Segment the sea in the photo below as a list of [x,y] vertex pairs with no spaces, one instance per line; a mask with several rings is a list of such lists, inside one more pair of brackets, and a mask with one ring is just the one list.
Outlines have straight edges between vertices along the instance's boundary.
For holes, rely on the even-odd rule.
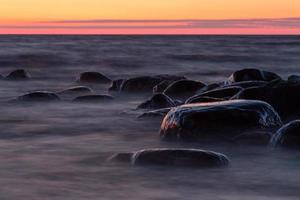
[[[267,146],[261,146],[222,144],[202,144],[195,142],[170,142],[162,141],[159,136],[160,119],[140,119],[136,117],[142,112],[135,109],[137,105],[151,96],[144,95],[116,96],[113,102],[80,104],[72,102],[67,98],[60,102],[25,104],[13,104],[8,101],[26,93],[36,91],[45,91],[58,92],[70,87],[80,85],[76,81],[81,73],[87,71],[97,71],[113,79],[127,78],[139,76],[165,74],[180,75],[209,84],[226,80],[234,71],[245,68],[257,68],[274,72],[285,78],[293,74],[300,75],[300,36],[242,36],[202,35],[196,36],[182,35],[170,36],[124,35],[120,36],[98,35],[0,35],[0,74],[5,76],[15,69],[24,69],[31,74],[31,80],[21,81],[0,80],[0,200],[113,200],[117,199],[146,200],[272,200],[300,200],[300,152],[296,150],[274,149]],[[107,159],[115,153],[130,152],[149,148],[195,148],[216,151],[227,155],[230,160],[230,166],[226,168],[212,169],[177,168],[169,167],[135,167],[128,165],[107,165]],[[109,85],[88,85],[98,94],[109,94]]]

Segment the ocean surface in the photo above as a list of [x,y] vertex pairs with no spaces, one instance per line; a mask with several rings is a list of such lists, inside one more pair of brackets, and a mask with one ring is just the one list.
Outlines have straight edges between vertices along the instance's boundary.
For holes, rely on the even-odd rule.
[[[119,97],[110,103],[94,104],[76,104],[67,100],[48,104],[10,104],[6,101],[28,92],[39,90],[56,92],[77,85],[76,80],[82,71],[98,71],[113,79],[132,77],[142,75],[167,74],[183,75],[189,78],[207,83],[225,80],[234,71],[243,68],[259,68],[275,72],[284,77],[294,73],[300,75],[300,36],[8,36],[2,35],[0,39],[0,74],[5,75],[15,69],[24,68],[31,74],[32,78],[27,81],[0,81],[0,200],[94,200],[111,199],[156,200],[194,199],[209,200],[291,200],[300,198],[300,151],[275,150],[265,146],[252,146],[164,142],[159,139],[158,131],[161,121],[152,119],[143,120],[137,119],[139,112],[133,109],[148,96]],[[177,168],[133,167],[121,165],[106,165],[106,159],[115,153],[126,152],[159,147],[190,147],[211,150],[226,154],[231,160],[230,167],[223,169],[197,169]],[[107,94],[108,85],[93,86],[96,94]]]

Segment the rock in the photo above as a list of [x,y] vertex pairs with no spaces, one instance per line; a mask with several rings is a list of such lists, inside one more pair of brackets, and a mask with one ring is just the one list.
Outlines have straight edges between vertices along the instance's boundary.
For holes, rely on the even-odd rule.
[[55,93],[43,91],[36,91],[38,92],[34,92],[23,95],[17,98],[17,101],[26,102],[46,102],[59,101],[60,99]]
[[80,96],[74,99],[73,102],[85,102],[83,103],[90,102],[103,102],[110,101],[114,99],[112,96],[108,95],[87,95],[83,96]]
[[121,87],[120,91],[122,92],[139,93],[149,93],[153,91],[153,87],[162,82],[167,80],[170,81],[174,81],[183,79],[186,78],[181,76],[165,75],[158,75],[156,76],[143,76],[127,79],[129,80],[124,81],[124,82]]
[[175,82],[170,85],[165,89],[164,94],[174,99],[186,100],[188,98],[196,94],[196,92],[203,88],[206,85],[200,82],[191,80],[180,80]]
[[90,87],[82,86],[74,86],[76,87],[72,87],[59,92],[58,93],[58,94],[63,95],[72,95],[85,94],[89,94],[93,92],[93,91]]
[[242,90],[243,90],[243,88],[235,86],[232,87],[222,88],[221,88],[213,90],[197,95],[191,97],[185,102],[187,103],[191,103],[197,101],[196,99],[199,99],[201,97],[207,97],[223,99],[229,99],[236,95],[236,94]]
[[137,117],[140,119],[147,118],[156,118],[161,117],[161,118],[165,117],[165,115],[172,109],[170,108],[164,108],[162,109],[154,110],[147,112],[144,113]]
[[270,143],[271,143],[271,145],[275,147],[278,146],[292,148],[300,148],[300,120],[295,120],[285,125],[276,132],[273,136]]
[[224,83],[212,83],[214,84],[210,84],[205,86],[198,91],[197,90],[197,94],[200,94],[213,90],[224,86]]
[[289,83],[300,84],[300,76],[296,75],[292,75],[288,77],[288,81]]
[[269,142],[272,136],[269,132],[251,132],[253,131],[247,133],[243,133],[233,138],[233,141],[239,143],[243,144],[260,145],[267,145]]
[[272,72],[265,71],[258,69],[247,68],[234,72],[229,78],[229,82],[233,82],[252,81],[267,81],[267,82],[278,79],[281,79],[281,77],[276,74]]
[[275,110],[268,104],[262,101],[244,100],[233,100],[227,101],[210,103],[188,104],[174,108],[166,115],[161,125],[160,134],[163,139],[209,139],[213,138],[231,140],[245,131],[249,131],[251,129],[259,130],[273,128],[281,125],[281,119]]
[[103,84],[107,84],[111,83],[111,79],[110,79],[102,74],[98,72],[85,72],[81,74],[80,73],[80,77],[78,81],[82,83],[94,83]]
[[256,87],[260,86],[264,86],[269,82],[263,81],[240,81],[242,82],[238,82],[230,83],[229,85],[227,84],[226,86],[226,84],[222,87],[232,87],[236,86],[237,87],[241,87],[245,89],[245,88]]
[[218,102],[223,101],[226,99],[218,98],[211,97],[201,96],[196,96],[189,98],[186,102],[186,104],[197,103],[205,103]]
[[127,80],[125,79],[117,79],[119,80],[114,80],[112,83],[111,88],[110,86],[109,91],[117,91],[117,92],[121,90],[122,84]]
[[133,153],[118,153],[116,154],[115,154],[109,158],[108,157],[107,162],[112,163],[124,163],[131,164],[131,160],[133,155]]
[[7,78],[5,79],[12,80],[22,80],[29,79],[30,77],[29,73],[27,72],[23,69],[20,69],[13,71],[5,77]]
[[154,95],[156,93],[163,93],[166,88],[175,81],[171,81],[165,80],[167,81],[163,81],[158,84],[157,85],[153,87],[153,91]]
[[228,158],[224,155],[216,152],[202,150],[196,149],[145,149],[147,150],[142,150],[134,153],[131,160],[132,164],[136,166],[157,166],[180,167],[187,167],[204,168],[223,167],[228,166],[229,162]]
[[231,99],[240,99],[259,100],[264,101],[268,103],[274,107],[281,115],[285,116],[300,115],[300,84],[296,84],[281,80],[282,81],[274,81],[269,83],[265,86],[259,87],[254,87],[245,89],[240,92],[235,96]]
[[171,98],[164,94],[155,94],[152,98],[140,104],[137,108],[140,109],[159,109],[164,108],[175,107],[176,105],[176,104]]

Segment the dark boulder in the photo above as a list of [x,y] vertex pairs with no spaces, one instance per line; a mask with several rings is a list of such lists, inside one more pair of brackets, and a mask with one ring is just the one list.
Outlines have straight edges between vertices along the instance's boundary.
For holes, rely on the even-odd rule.
[[80,96],[74,99],[73,102],[84,102],[82,103],[89,102],[103,102],[110,101],[114,99],[112,96],[108,95],[87,95],[83,96]]
[[121,92],[138,93],[149,93],[153,91],[153,87],[162,82],[163,81],[174,81],[183,79],[186,77],[171,75],[157,75],[155,76],[143,76],[132,78],[125,80],[121,86],[120,90]]
[[245,88],[256,87],[260,86],[264,86],[269,82],[263,81],[243,81],[239,82],[236,82],[228,84],[226,84],[222,87],[232,87],[236,86],[237,87],[241,87],[245,89]]
[[30,76],[28,72],[27,72],[23,69],[20,69],[13,71],[5,77],[7,78],[5,79],[12,80],[25,80],[30,78]]
[[278,146],[292,148],[300,148],[300,120],[295,120],[285,125],[276,132],[273,136],[270,143],[271,143],[271,145],[275,147]]
[[110,79],[102,74],[98,72],[85,72],[81,74],[80,75],[79,79],[78,81],[82,83],[92,83],[103,84],[107,84],[111,83],[111,79]]
[[167,81],[163,81],[158,84],[157,85],[153,87],[153,91],[154,95],[156,93],[163,93],[168,86],[174,82],[175,81],[171,81],[165,80]]
[[159,109],[146,112],[138,116],[139,119],[150,118],[162,118],[166,116],[167,114],[171,109],[172,108],[161,108],[163,109]]
[[232,87],[222,88],[217,89],[202,93],[203,94],[196,95],[189,98],[186,102],[187,103],[191,103],[197,101],[194,99],[199,99],[201,97],[207,97],[223,99],[229,99],[236,95],[238,93],[242,90],[243,90],[243,88],[235,86]]
[[206,86],[206,85],[200,82],[191,80],[180,80],[175,82],[170,85],[165,89],[164,94],[165,94],[174,99],[186,100],[188,98],[196,94],[196,92]]
[[159,109],[164,108],[175,107],[176,105],[176,104],[171,98],[164,94],[155,94],[152,98],[140,104],[137,108],[140,109]]
[[111,157],[107,159],[107,162],[112,163],[118,163],[127,164],[131,164],[132,157],[134,153],[118,153],[111,156]]
[[209,139],[213,138],[226,139],[230,140],[240,134],[251,129],[256,130],[273,128],[281,125],[281,119],[275,110],[268,104],[262,101],[244,100],[235,100],[233,101],[227,101],[211,103],[188,104],[174,108],[166,115],[161,125],[160,134],[163,139]]
[[131,160],[132,164],[136,166],[157,166],[180,167],[188,167],[203,168],[222,167],[226,166],[230,163],[228,159],[225,155],[215,152],[196,149],[145,149],[147,150],[142,150],[134,153]]
[[265,86],[259,87],[254,87],[245,89],[240,92],[235,96],[231,99],[240,99],[259,100],[264,101],[268,103],[274,107],[280,114],[285,116],[296,115],[296,116],[300,114],[300,84],[296,84],[281,80],[282,81],[274,81],[269,83]]
[[121,90],[122,84],[127,80],[125,79],[117,79],[119,80],[114,80],[112,83],[111,88],[110,86],[109,91],[116,91],[117,92]]
[[36,91],[38,92],[34,92],[23,95],[18,97],[17,100],[17,101],[26,102],[46,102],[59,101],[60,99],[55,93],[42,91]]
[[203,96],[196,96],[189,98],[186,102],[187,104],[196,103],[205,103],[218,102],[223,101],[226,99],[218,98]]
[[71,95],[86,94],[92,93],[93,91],[90,87],[84,86],[77,86],[69,88],[68,88],[62,91],[58,92],[58,94],[63,95]]
[[234,82],[251,81],[267,81],[267,82],[278,79],[281,79],[281,77],[276,74],[272,72],[265,71],[258,69],[247,68],[235,72],[230,76],[228,81],[230,82]]

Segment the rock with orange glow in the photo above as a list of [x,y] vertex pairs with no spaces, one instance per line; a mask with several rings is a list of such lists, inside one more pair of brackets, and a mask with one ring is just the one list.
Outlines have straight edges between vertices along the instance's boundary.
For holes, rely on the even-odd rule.
[[274,109],[268,104],[262,101],[248,100],[232,100],[228,101],[208,103],[188,104],[174,108],[166,115],[161,125],[160,134],[163,139],[209,139],[213,138],[226,139],[230,140],[244,132],[253,129],[264,129],[273,128],[281,125],[282,123],[280,117]]

